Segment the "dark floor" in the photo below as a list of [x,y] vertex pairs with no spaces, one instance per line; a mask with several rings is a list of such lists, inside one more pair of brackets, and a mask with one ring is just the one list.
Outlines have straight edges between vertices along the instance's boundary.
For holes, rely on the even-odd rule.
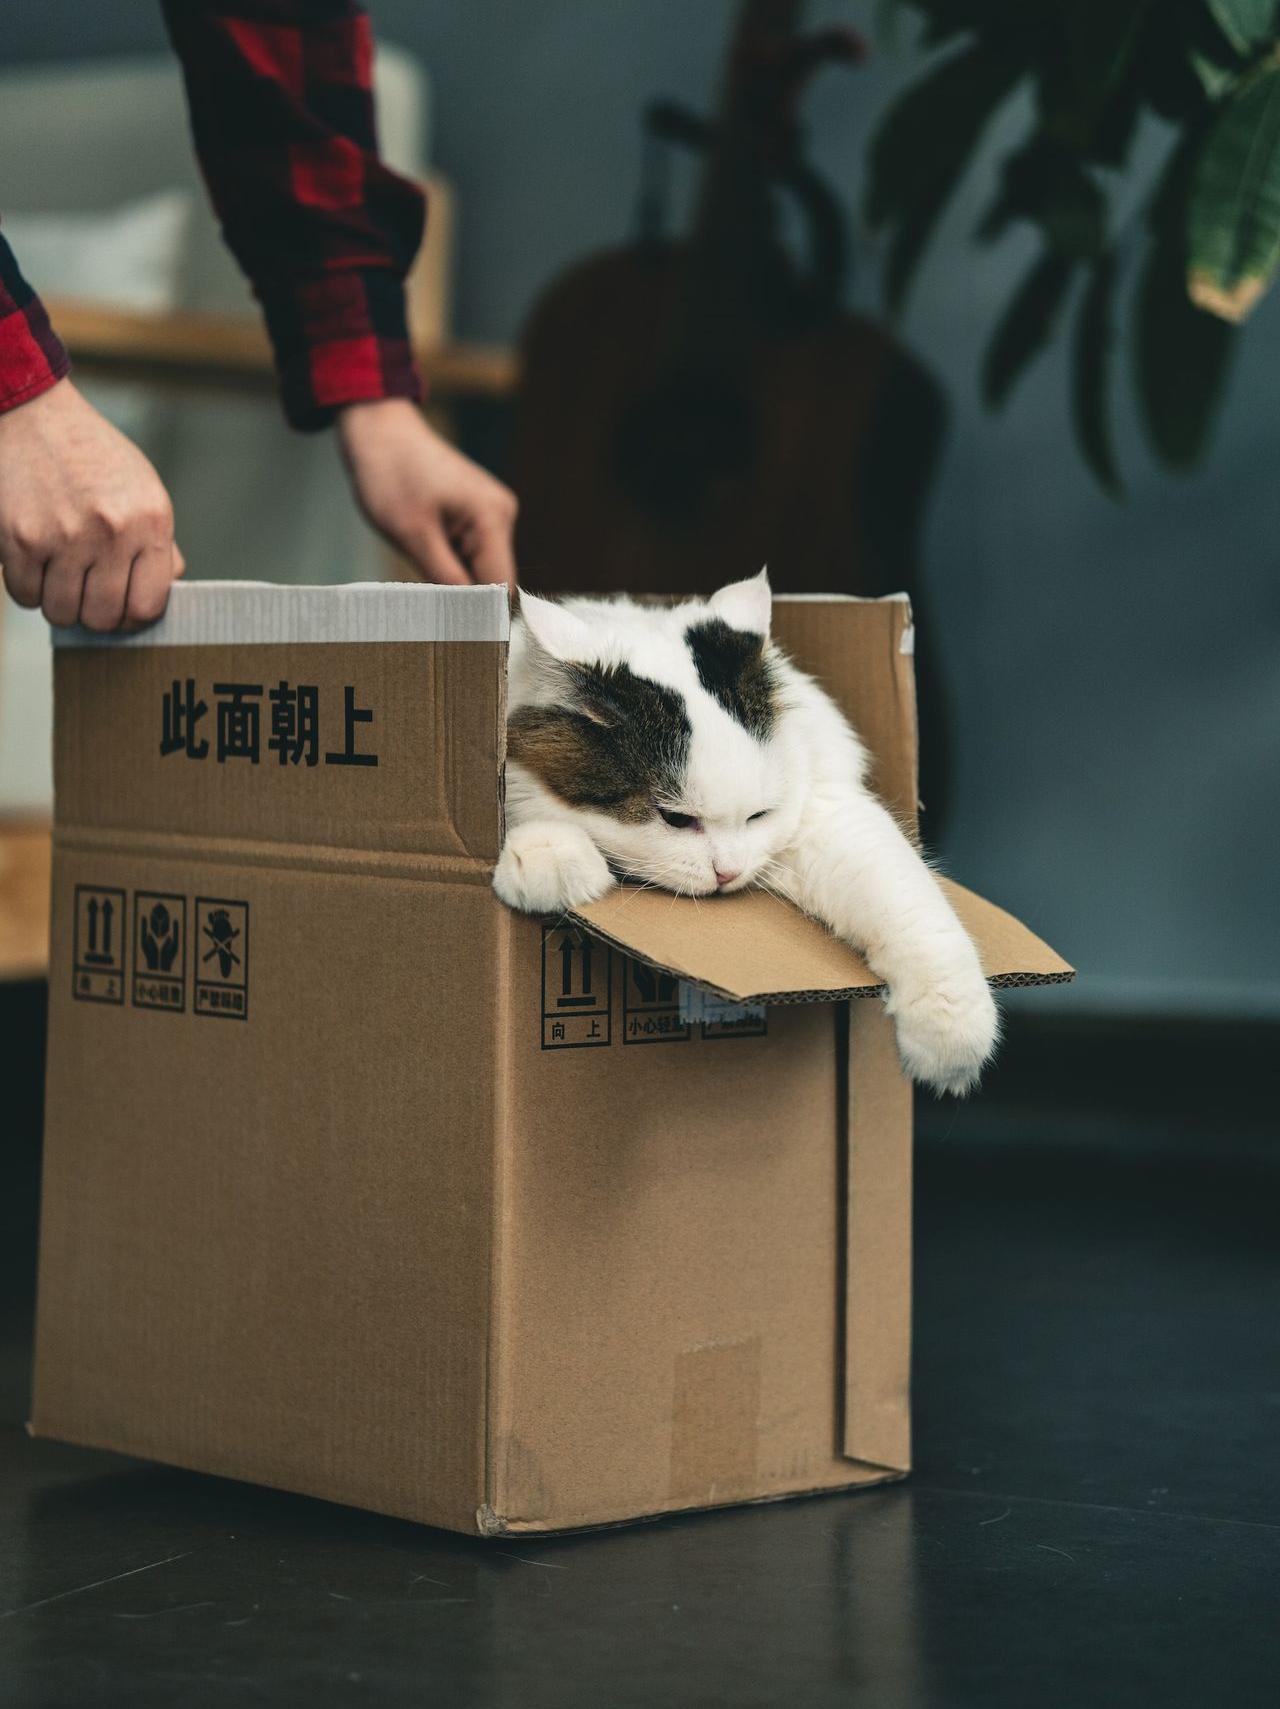
[[[1015,1115],[1032,1074],[1013,1038],[1015,1096],[923,1124],[919,1179],[915,1476],[893,1489],[708,1515],[549,1542],[479,1543],[307,1501],[25,1439],[26,1318],[13,1319],[0,1368],[0,1703],[7,1709],[219,1704],[507,1706],[752,1705],[999,1706],[1269,1706],[1280,1700],[1280,1278],[1276,1221],[1280,1149],[1262,1146],[1265,1100],[1222,1081],[1215,1097],[1116,1101],[1108,1128],[1099,1105],[1073,1144],[1062,1140],[1063,1108]],[[1198,1133],[1217,1108],[1220,1134]]]

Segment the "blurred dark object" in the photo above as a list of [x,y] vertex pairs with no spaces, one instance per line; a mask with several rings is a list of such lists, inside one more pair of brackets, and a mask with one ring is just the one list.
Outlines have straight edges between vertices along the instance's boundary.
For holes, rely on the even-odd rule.
[[[857,61],[863,44],[847,30],[799,31],[799,0],[744,0],[730,47],[726,92],[715,124],[669,102],[654,102],[646,113],[646,162],[637,241],[584,261],[553,285],[535,309],[525,335],[513,475],[523,505],[518,542],[523,577],[533,586],[594,591],[698,592],[755,572],[766,561],[778,590],[876,594],[915,584],[916,532],[943,428],[940,395],[926,373],[875,324],[843,310],[848,259],[844,216],[829,187],[805,158],[797,109],[809,77],[823,63]],[[683,241],[668,236],[666,171],[672,146],[699,150],[706,161],[695,227]],[[781,236],[785,197],[795,200],[805,236],[802,259],[792,255]]]
[[[1030,363],[1056,335],[1074,296],[1072,406],[1080,451],[1100,482],[1114,492],[1121,486],[1111,439],[1111,385],[1118,295],[1136,274],[1129,339],[1144,424],[1155,451],[1172,468],[1190,468],[1206,448],[1235,342],[1232,324],[1249,314],[1280,262],[1280,0],[1060,0],[1034,7],[1010,0],[889,0],[888,14],[909,9],[923,20],[922,48],[946,50],[889,110],[872,142],[867,217],[889,235],[886,289],[891,308],[900,308],[934,229],[998,108],[1024,87],[1033,97],[1030,128],[1005,159],[1001,183],[975,237],[989,243],[1020,222],[1035,227],[1043,245],[992,334],[984,362],[982,391],[992,407],[1001,405]],[[1136,214],[1114,217],[1145,121],[1155,117],[1174,133],[1164,168]]]
[[41,1139],[43,1123],[47,988],[43,979],[0,980],[0,1074],[3,1084],[3,1139],[0,1145],[0,1310],[11,1301],[24,1308],[34,1298]]
[[1094,1154],[1210,1157],[1277,1162],[1280,1124],[1274,1096],[1275,1063],[1280,1052],[1280,1028],[1275,1021],[1201,1016],[1142,1016],[1103,1011],[1040,1011],[1014,1001],[1005,1010],[1001,1051],[984,1075],[981,1094],[965,1102],[916,1097],[916,1129],[920,1141],[982,1147],[1006,1153],[1025,1149],[1030,1134],[1040,1146]]

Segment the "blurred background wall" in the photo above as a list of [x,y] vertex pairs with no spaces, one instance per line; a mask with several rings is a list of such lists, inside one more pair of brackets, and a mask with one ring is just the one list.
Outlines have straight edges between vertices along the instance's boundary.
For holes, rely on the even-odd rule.
[[[927,522],[925,566],[954,715],[955,804],[942,853],[950,870],[1035,922],[1082,970],[1079,985],[1056,1000],[1091,1010],[1280,1018],[1272,854],[1280,834],[1280,480],[1275,404],[1280,384],[1280,311],[1265,303],[1250,325],[1209,460],[1194,478],[1176,481],[1153,466],[1127,413],[1119,437],[1128,497],[1116,504],[1093,486],[1070,440],[1065,343],[1053,346],[998,418],[982,412],[975,383],[982,344],[1028,258],[1016,239],[983,251],[969,242],[999,139],[997,133],[951,211],[910,303],[903,335],[949,391],[950,431]],[[432,160],[455,181],[460,207],[456,331],[495,341],[514,338],[541,286],[582,254],[632,231],[643,102],[662,93],[705,108],[715,89],[732,0],[373,0],[378,32],[422,59],[432,76]],[[158,15],[145,0],[10,0],[0,52],[5,68],[164,49]],[[866,141],[890,93],[920,69],[906,40],[857,73],[823,72],[806,109],[815,159],[842,190],[856,222]],[[853,299],[871,309],[878,301],[875,248],[860,241]],[[870,28],[872,6],[822,3],[809,13]]]

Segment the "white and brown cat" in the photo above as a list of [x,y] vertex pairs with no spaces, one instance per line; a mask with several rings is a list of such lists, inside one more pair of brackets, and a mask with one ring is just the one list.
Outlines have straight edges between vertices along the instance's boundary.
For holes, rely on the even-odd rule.
[[938,1091],[963,1094],[975,1084],[996,1043],[999,1018],[976,951],[921,855],[866,786],[867,756],[859,738],[830,698],[770,641],[771,593],[766,573],[701,599],[664,607],[582,598],[554,602],[524,593],[512,638],[509,680],[507,834],[493,883],[499,896],[514,909],[553,914],[597,898],[625,877],[691,896],[762,886],[790,900],[859,950],[886,987],[903,1064],[913,1077]]

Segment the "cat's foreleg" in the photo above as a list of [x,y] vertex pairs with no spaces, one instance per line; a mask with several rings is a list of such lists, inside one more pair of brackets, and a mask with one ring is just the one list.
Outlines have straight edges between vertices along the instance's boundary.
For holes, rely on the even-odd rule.
[[814,805],[782,865],[784,885],[795,901],[863,953],[871,969],[887,985],[886,1006],[894,1017],[900,1054],[911,1077],[940,1091],[962,1095],[976,1084],[983,1066],[993,1052],[998,1036],[998,1014],[972,942],[921,856],[879,802],[866,795]]
[[516,910],[541,914],[558,913],[596,899],[613,887],[615,880],[603,855],[580,827],[552,819],[534,819],[509,830],[495,870],[493,884],[500,899]]

